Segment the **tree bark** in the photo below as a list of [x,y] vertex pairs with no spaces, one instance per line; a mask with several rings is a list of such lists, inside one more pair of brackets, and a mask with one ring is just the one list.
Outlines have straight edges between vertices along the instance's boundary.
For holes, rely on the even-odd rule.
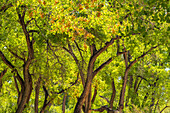
[[116,92],[115,83],[114,82],[114,78],[112,81],[112,91],[113,91],[111,96],[110,103],[110,108],[113,109],[113,103],[115,98]]
[[63,113],[65,113],[65,109],[66,99],[67,98],[66,93],[64,93],[63,102],[62,109]]
[[34,102],[35,109],[35,113],[38,113],[38,105],[39,95],[40,85],[41,81],[41,77],[39,77],[37,83],[36,82],[35,93],[35,104]]

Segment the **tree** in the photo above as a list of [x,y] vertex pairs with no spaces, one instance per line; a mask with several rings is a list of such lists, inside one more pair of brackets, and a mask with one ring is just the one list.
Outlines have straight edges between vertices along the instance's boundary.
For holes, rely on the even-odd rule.
[[[145,111],[145,107],[150,108],[148,112],[158,111],[162,112],[170,104],[165,102],[169,99],[165,94],[168,88],[165,84],[168,83],[169,77],[168,78],[169,71],[164,70],[168,67],[169,50],[168,29],[168,4],[164,1],[159,1],[155,2],[154,0],[146,1],[141,0],[139,1],[116,1],[112,0],[72,1],[59,0],[43,1],[40,0],[36,1],[3,1],[0,6],[1,20],[1,27],[0,32],[1,36],[0,43],[1,48],[0,53],[2,67],[0,69],[1,73],[1,77],[0,81],[9,81],[4,84],[10,87],[8,94],[18,99],[11,100],[15,107],[12,110],[18,113],[32,111],[44,113],[47,110],[61,109],[64,113],[67,109],[70,112],[79,113],[81,112],[90,113],[94,111],[103,112],[105,109],[108,113],[117,111],[122,112],[126,110],[134,111],[139,108]],[[111,90],[104,91],[100,86],[111,89]],[[2,85],[2,95],[6,91]],[[97,103],[101,98],[103,103]],[[164,83],[160,80],[168,80]],[[17,91],[18,95],[12,93]],[[164,93],[160,93],[161,89]],[[141,95],[145,92],[145,96]],[[154,95],[158,95],[156,99]],[[159,103],[163,103],[162,107]],[[160,106],[163,110],[159,110]],[[5,99],[5,96],[0,97]],[[4,106],[5,109],[9,106]],[[146,74],[149,76],[144,76]]]

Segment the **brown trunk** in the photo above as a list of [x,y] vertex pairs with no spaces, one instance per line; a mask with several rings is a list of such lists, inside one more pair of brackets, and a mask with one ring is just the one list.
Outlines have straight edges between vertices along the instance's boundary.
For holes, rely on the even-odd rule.
[[30,95],[32,91],[32,89],[31,85],[27,85],[29,86],[26,86],[25,90],[20,103],[17,109],[16,113],[22,113],[22,112],[26,106],[25,106],[29,99],[30,99]]
[[116,93],[115,85],[114,82],[114,78],[112,81],[112,92],[113,90],[112,95],[110,101],[110,108],[113,109],[113,104]]
[[124,107],[124,99],[126,86],[127,81],[128,77],[128,73],[129,69],[126,69],[124,77],[124,81],[122,87],[121,94],[120,94],[119,107],[119,112],[122,113],[122,111]]
[[[28,106],[29,101],[32,91],[32,78],[30,74],[29,73],[29,66],[31,62],[31,61],[29,58],[26,63],[25,62],[23,69],[24,67],[23,71],[24,77],[24,82],[25,80],[24,85],[24,90],[22,95],[21,102],[20,102],[18,107],[16,113],[22,113],[25,107],[26,107],[26,103]],[[22,91],[21,92],[22,94]]]
[[91,86],[90,84],[90,89],[88,97],[88,104],[87,113],[91,113],[90,108],[91,110]]
[[90,86],[92,81],[90,80],[86,80],[90,82],[86,82],[85,87],[83,92],[78,100],[78,101],[75,108],[74,113],[81,113],[82,105],[84,104],[85,100],[86,99],[88,95],[90,90]]
[[38,113],[38,107],[39,93],[40,87],[41,77],[39,77],[35,88],[35,104],[34,102],[35,108],[35,113]]
[[94,93],[91,103],[93,104],[95,100],[97,93],[97,87],[95,87]]
[[67,95],[66,97],[66,93],[64,93],[63,102],[62,109],[63,113],[65,113],[65,109],[66,99]]
[[84,103],[89,94],[89,91],[91,91],[90,89],[92,81],[92,80],[98,72],[102,69],[108,64],[112,61],[112,58],[110,58],[105,62],[98,67],[95,71],[93,71],[94,63],[99,55],[103,52],[111,45],[115,42],[113,41],[120,39],[120,37],[115,37],[117,38],[113,38],[108,42],[106,42],[104,47],[99,49],[100,50],[97,50],[95,44],[90,45],[91,55],[90,60],[88,64],[87,77],[84,89],[79,99],[78,100],[78,101],[75,108],[74,113],[81,113],[81,110]]

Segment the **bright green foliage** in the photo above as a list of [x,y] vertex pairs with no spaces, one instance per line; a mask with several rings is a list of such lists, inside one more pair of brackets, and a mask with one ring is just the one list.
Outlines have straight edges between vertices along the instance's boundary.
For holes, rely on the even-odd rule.
[[[23,66],[29,55],[28,48],[29,46],[26,39],[22,25],[19,21],[19,14],[25,11],[24,21],[27,26],[26,28],[29,33],[31,41],[36,41],[33,43],[34,53],[34,58],[29,67],[29,71],[31,75],[33,88],[30,99],[23,112],[28,113],[34,112],[35,106],[36,88],[39,84],[38,107],[39,113],[44,106],[45,96],[45,92],[43,88],[45,87],[48,93],[47,100],[50,103],[45,110],[54,113],[54,112],[61,113],[63,104],[64,95],[66,96],[65,109],[65,113],[72,113],[84,89],[81,73],[83,73],[84,79],[88,80],[88,65],[93,55],[91,48],[95,44],[95,49],[99,50],[103,48],[113,39],[116,40],[99,55],[94,63],[93,70],[97,69],[110,58],[113,58],[109,65],[105,65],[97,74],[93,79],[91,85],[91,101],[96,89],[97,95],[90,109],[96,109],[106,105],[111,108],[109,101],[113,92],[112,85],[113,79],[116,92],[112,109],[115,110],[120,108],[119,104],[121,92],[123,86],[125,73],[127,69],[126,64],[129,65],[136,61],[129,70],[124,99],[124,112],[140,113],[145,112],[151,112],[156,113],[161,111],[164,107],[168,106],[163,112],[169,112],[170,102],[170,71],[169,67],[170,51],[169,20],[168,16],[170,3],[166,0],[7,0],[1,0],[0,5],[0,50],[11,64],[14,65],[23,80],[25,80],[23,70]],[[0,112],[15,112],[18,106],[17,103],[18,96],[17,91],[17,85],[21,92],[21,87],[18,80],[15,83],[16,72],[7,65],[1,56],[0,61],[0,73],[6,69],[8,70],[0,79],[0,100],[3,100],[0,104]],[[125,53],[129,60],[126,62]],[[122,55],[117,54],[122,52]]]

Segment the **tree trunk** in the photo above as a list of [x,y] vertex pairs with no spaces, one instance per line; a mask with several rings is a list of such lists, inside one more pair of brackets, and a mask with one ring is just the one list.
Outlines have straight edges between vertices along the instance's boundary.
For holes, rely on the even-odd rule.
[[81,113],[82,105],[83,105],[85,101],[88,96],[90,89],[90,87],[92,80],[87,80],[85,86],[84,90],[79,99],[78,100],[78,101],[75,108],[74,113]]
[[27,84],[26,86],[25,84],[25,90],[20,103],[17,109],[16,113],[22,113],[24,109],[26,106],[24,105],[28,104],[28,99],[29,101],[32,90],[32,85],[31,84]]
[[35,104],[34,102],[35,109],[35,113],[38,113],[38,107],[39,93],[40,87],[41,77],[39,77],[35,88]]
[[63,113],[65,113],[65,109],[66,99],[67,98],[66,93],[64,93],[63,102],[62,109]]
[[23,72],[24,74],[24,79],[25,83],[24,81],[24,87],[25,85],[22,97],[21,102],[20,102],[18,107],[16,113],[22,113],[24,109],[26,106],[27,103],[28,105],[29,101],[32,91],[33,87],[32,89],[32,79],[30,74],[29,73],[29,69],[28,71],[31,60],[29,62],[29,60],[25,63]]
[[119,112],[122,113],[124,106],[124,99],[126,86],[127,81],[128,77],[128,73],[129,69],[127,68],[125,72],[123,85],[122,86],[121,94],[120,94],[119,107]]

